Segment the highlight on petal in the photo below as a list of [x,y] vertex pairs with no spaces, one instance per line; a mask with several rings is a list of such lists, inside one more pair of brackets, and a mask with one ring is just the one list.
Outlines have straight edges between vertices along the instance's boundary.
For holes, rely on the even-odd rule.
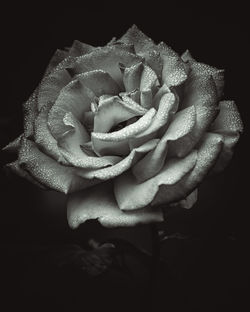
[[99,223],[106,227],[116,227],[135,226],[139,224],[144,224],[163,221],[163,217],[162,212],[159,208],[153,209],[149,207],[135,211],[127,211],[125,212],[120,210],[115,199],[112,188],[112,183],[99,184],[101,185],[94,186],[87,190],[71,194],[68,198],[67,209],[68,223],[73,229],[78,227],[82,223],[88,220],[98,220]]
[[160,187],[164,185],[167,186],[173,185],[181,181],[185,175],[193,169],[196,163],[197,155],[196,151],[194,151],[184,158],[180,159],[172,159],[166,162],[166,163],[158,175],[142,183],[138,183],[136,179],[130,171],[126,172],[119,176],[114,180],[114,190],[116,199],[121,210],[132,210],[142,208],[152,203],[154,198],[158,192]]
[[24,138],[23,138],[18,160],[19,165],[26,171],[35,179],[39,182],[47,187],[67,194],[68,193],[85,188],[86,188],[99,182],[95,180],[89,181],[84,179],[78,175],[78,170],[74,168],[62,165],[48,156],[41,152],[33,142]]
[[166,204],[179,201],[185,198],[191,192],[201,183],[208,173],[213,167],[217,160],[222,148],[223,139],[221,135],[212,133],[206,133],[202,140],[197,147],[198,151],[196,164],[190,172],[180,181],[174,185],[161,185],[157,194],[152,202],[152,206],[157,206],[162,204]]

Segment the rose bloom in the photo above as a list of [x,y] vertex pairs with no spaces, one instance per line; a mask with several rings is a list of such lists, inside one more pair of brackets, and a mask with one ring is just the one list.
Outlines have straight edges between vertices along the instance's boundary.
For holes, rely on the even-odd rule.
[[187,50],[181,57],[163,42],[156,44],[136,27],[132,26],[120,40],[112,39],[105,47],[94,47],[75,40],[71,48],[56,51],[50,62],[41,82],[24,106],[24,133],[4,149],[17,152],[18,159],[8,165],[14,172],[44,188],[51,189],[69,194],[67,204],[69,225],[74,228],[89,219],[97,219],[103,225],[108,227],[125,226],[164,221],[162,207],[177,206],[189,208],[197,201],[197,187],[209,172],[217,172],[224,169],[230,159],[243,127],[235,102],[223,100],[224,71],[196,61]]

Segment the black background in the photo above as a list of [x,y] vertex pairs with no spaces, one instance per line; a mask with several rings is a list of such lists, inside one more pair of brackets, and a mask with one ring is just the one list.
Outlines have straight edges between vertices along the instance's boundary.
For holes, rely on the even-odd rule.
[[[170,239],[164,242],[161,255],[169,262],[162,270],[160,281],[155,286],[153,311],[165,310],[172,311],[227,311],[247,311],[249,267],[248,259],[249,237],[248,189],[249,185],[248,158],[248,127],[249,101],[247,96],[249,88],[249,37],[247,11],[243,6],[203,3],[198,6],[165,3],[149,2],[138,6],[117,1],[114,5],[61,3],[58,7],[46,6],[41,2],[28,6],[10,6],[2,11],[2,51],[4,55],[1,62],[4,87],[2,91],[0,147],[4,146],[22,132],[22,104],[30,95],[41,79],[47,64],[56,49],[71,45],[74,39],[93,45],[104,45],[113,37],[120,37],[132,24],[136,24],[140,29],[157,42],[164,41],[180,54],[188,48],[196,59],[206,63],[226,70],[225,99],[234,99],[238,105],[245,127],[245,131],[237,147],[232,161],[224,172],[205,181],[200,188],[198,204],[190,211],[177,211],[169,217],[166,227],[168,234],[179,232],[189,236],[187,240]],[[66,219],[65,196],[54,192],[43,192],[29,183],[2,170],[1,175],[1,244],[4,276],[3,280],[9,304],[3,311],[17,311],[14,305],[35,311],[58,311],[80,308],[86,311],[95,311],[96,306],[103,309],[140,311],[139,307],[144,310],[148,299],[144,294],[143,271],[136,258],[131,258],[130,270],[135,271],[136,282],[110,271],[103,277],[91,280],[77,271],[72,272],[54,269],[48,247],[52,250],[71,242],[83,243],[91,236],[101,240],[110,237],[122,237],[150,249],[148,225],[132,229],[106,230],[97,224],[83,225],[77,230],[69,229]],[[9,155],[1,153],[1,166],[14,159]]]

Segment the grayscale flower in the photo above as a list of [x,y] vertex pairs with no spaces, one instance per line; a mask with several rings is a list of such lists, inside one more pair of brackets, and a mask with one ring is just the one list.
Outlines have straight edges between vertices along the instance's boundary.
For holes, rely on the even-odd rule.
[[18,160],[7,165],[20,175],[41,186],[68,194],[68,219],[70,226],[74,228],[89,219],[97,219],[103,225],[108,227],[123,226],[132,226],[142,223],[158,222],[163,220],[161,205],[171,205],[191,208],[197,198],[197,187],[209,172],[217,172],[224,169],[231,157],[235,146],[243,129],[241,118],[234,101],[223,100],[224,72],[195,60],[187,50],[181,57],[163,42],[156,44],[136,27],[132,26],[119,40],[114,39],[103,47],[94,47],[75,40],[71,48],[57,51],[50,62],[41,82],[24,106],[24,133],[5,148],[18,152]]

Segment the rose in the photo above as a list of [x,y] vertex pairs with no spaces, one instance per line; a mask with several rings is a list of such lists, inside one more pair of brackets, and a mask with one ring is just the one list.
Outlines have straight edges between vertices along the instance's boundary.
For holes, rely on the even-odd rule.
[[231,158],[234,146],[238,140],[243,127],[236,105],[233,101],[221,101],[223,93],[223,71],[195,61],[187,50],[181,57],[163,42],[157,45],[134,25],[120,40],[114,39],[104,47],[94,47],[75,41],[71,48],[57,51],[51,61],[40,84],[29,99],[24,105],[24,133],[6,147],[7,150],[14,150],[18,152],[18,160],[7,165],[18,174],[41,186],[69,194],[68,199],[68,222],[73,228],[89,219],[97,219],[105,226],[131,226],[142,223],[163,221],[161,206],[176,205],[189,208],[195,203],[197,196],[197,187],[208,173],[223,169]]

